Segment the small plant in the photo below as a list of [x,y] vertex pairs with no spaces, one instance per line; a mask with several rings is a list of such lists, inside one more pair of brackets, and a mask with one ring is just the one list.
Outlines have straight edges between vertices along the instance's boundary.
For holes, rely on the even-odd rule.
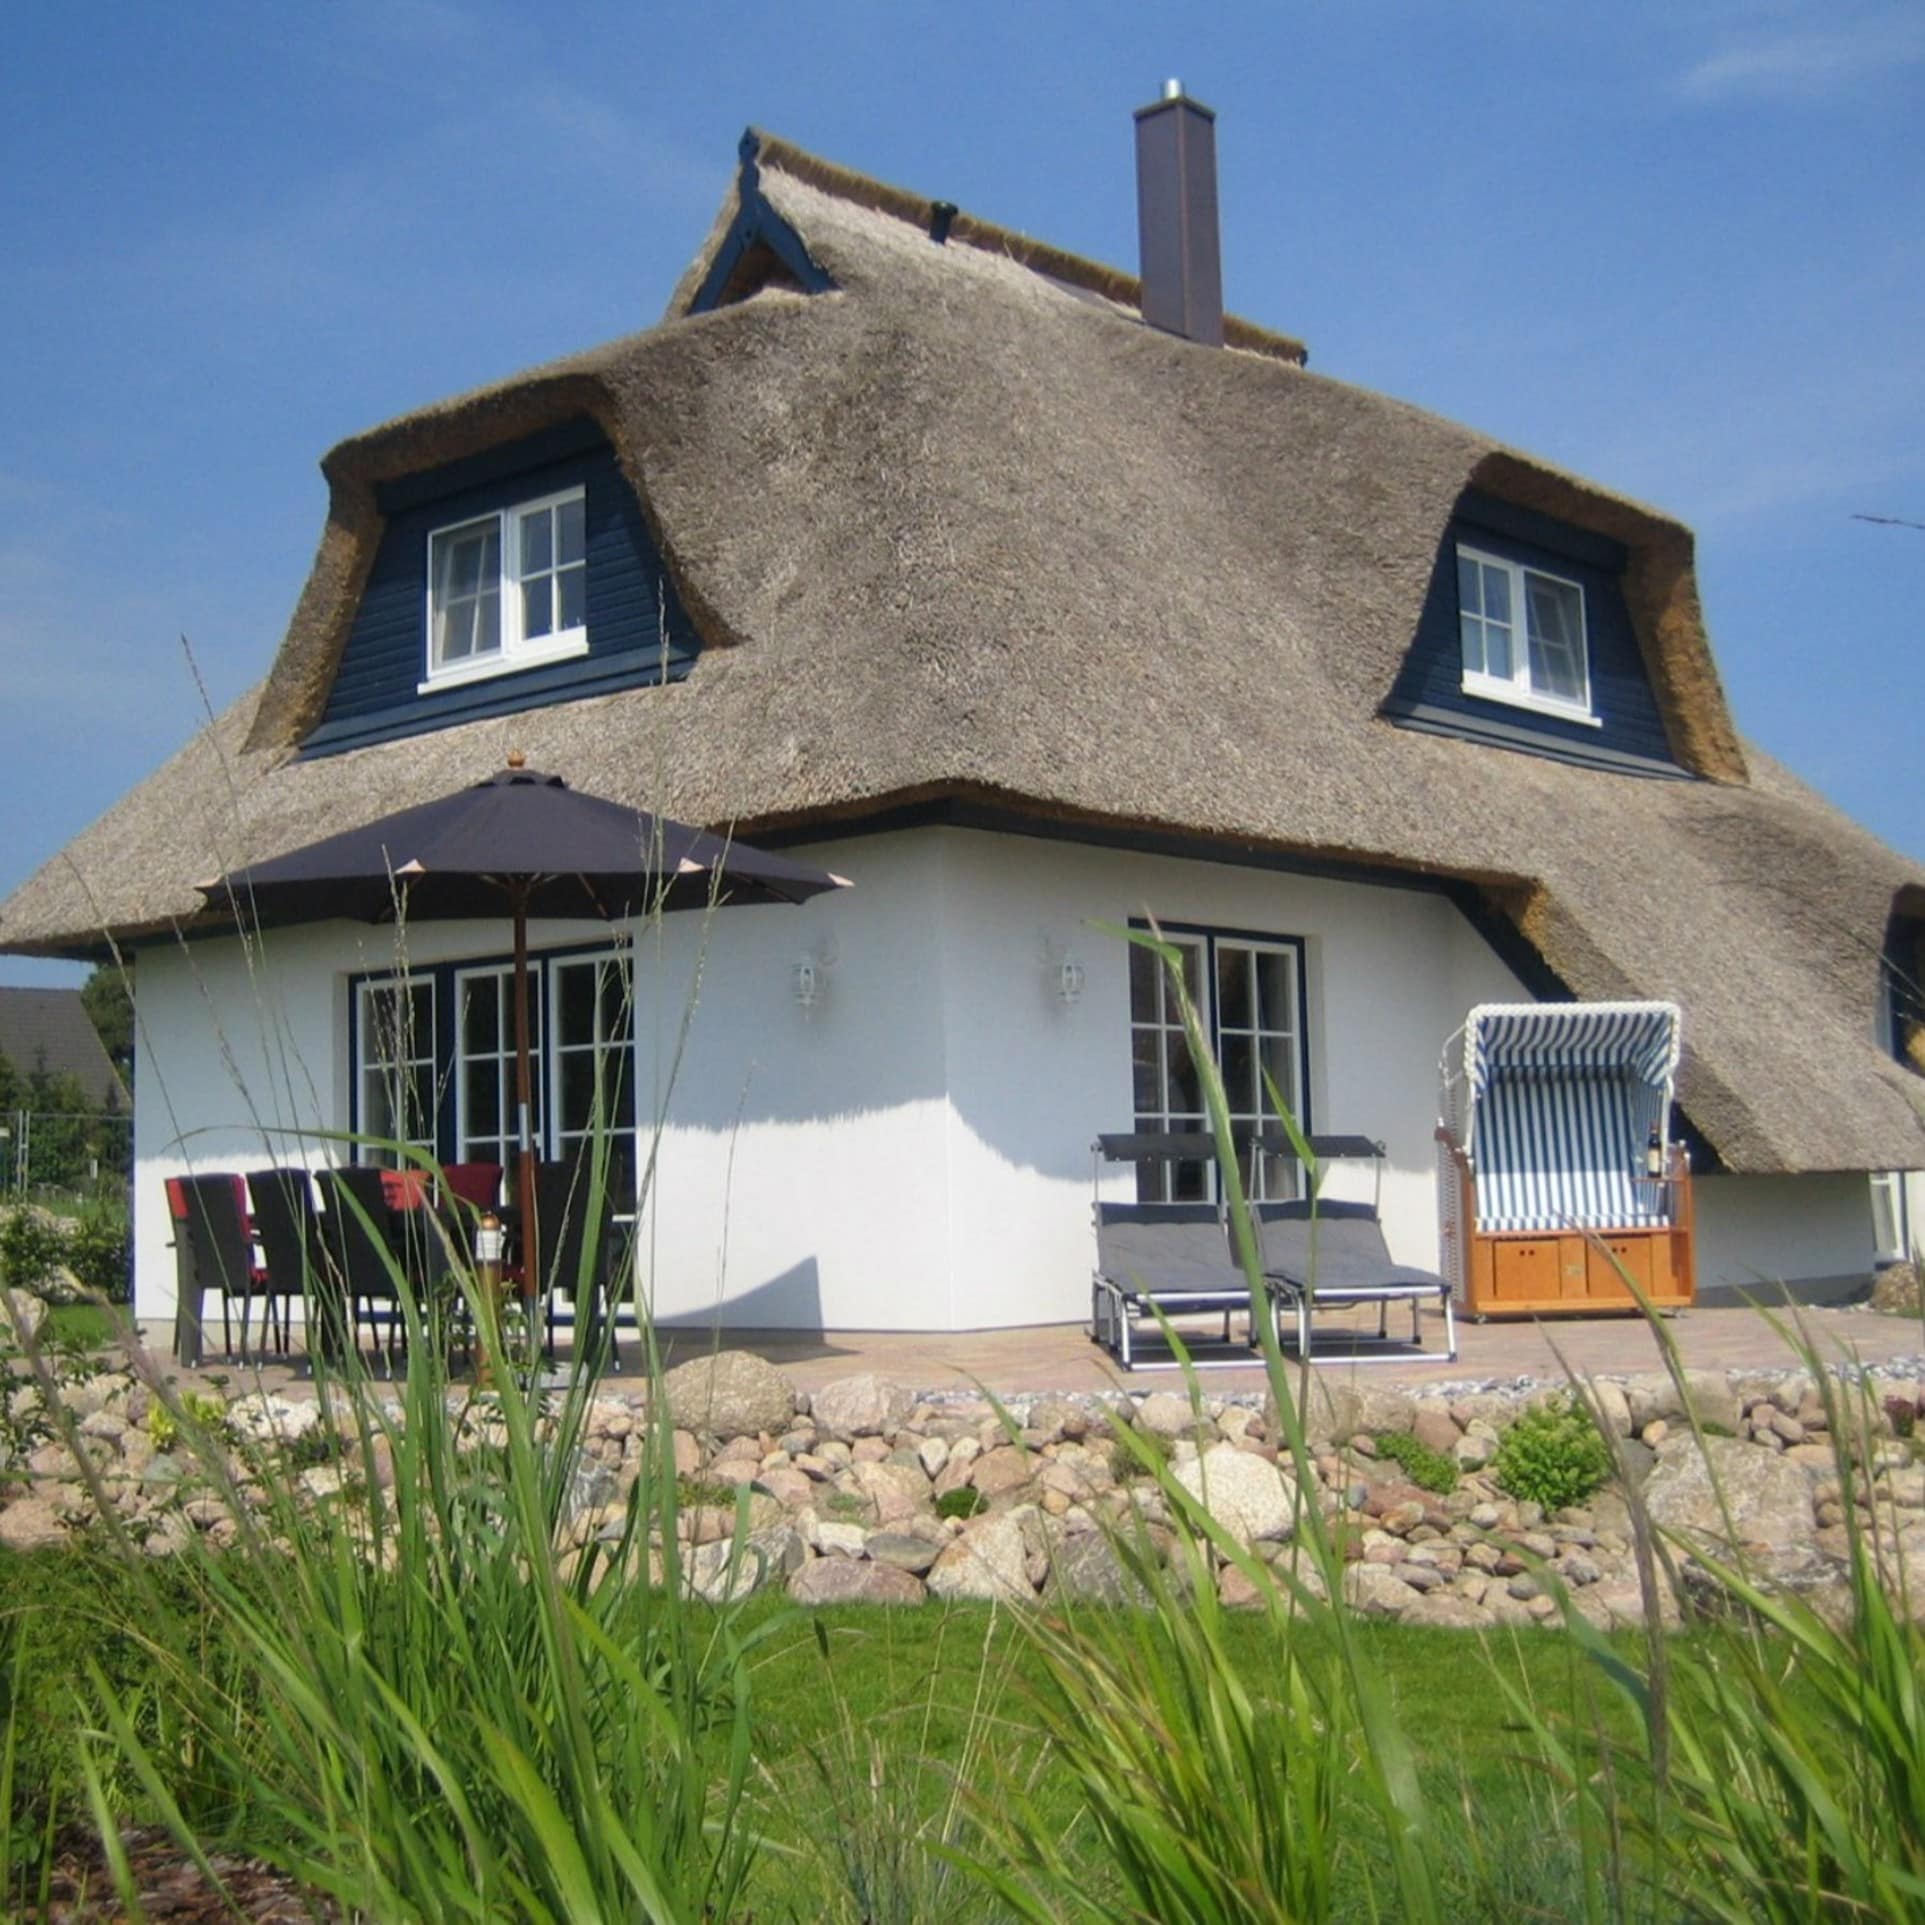
[[935,1510],[939,1518],[969,1519],[987,1508],[987,1501],[982,1492],[972,1486],[961,1486],[943,1493],[936,1499]]
[[[1120,1483],[1156,1480],[1156,1469],[1138,1451],[1119,1450],[1113,1462],[1114,1474]],[[1155,1466],[1167,1467],[1173,1455],[1172,1441],[1159,1433],[1139,1429],[1134,1432],[1135,1440]]]
[[1376,1440],[1378,1456],[1397,1463],[1414,1486],[1429,1492],[1446,1495],[1457,1488],[1460,1470],[1454,1460],[1426,1446],[1408,1432],[1397,1431],[1380,1434]]
[[1567,1396],[1559,1396],[1521,1414],[1501,1438],[1491,1466],[1498,1482],[1516,1498],[1541,1505],[1548,1512],[1584,1502],[1606,1482],[1612,1471],[1611,1453],[1586,1412],[1576,1407]]
[[1884,1399],[1883,1407],[1894,1437],[1903,1440],[1912,1439],[1917,1428],[1919,1413],[1918,1405],[1909,1397],[1894,1396]]
[[[225,1402],[218,1394],[188,1391],[180,1399],[182,1413],[193,1425],[223,1438],[229,1433]],[[174,1413],[163,1403],[156,1401],[149,1409],[146,1421],[147,1434],[158,1452],[169,1452],[180,1439],[180,1424]]]
[[832,1490],[823,1498],[821,1513],[833,1521],[867,1523],[874,1515],[870,1501],[856,1492]]

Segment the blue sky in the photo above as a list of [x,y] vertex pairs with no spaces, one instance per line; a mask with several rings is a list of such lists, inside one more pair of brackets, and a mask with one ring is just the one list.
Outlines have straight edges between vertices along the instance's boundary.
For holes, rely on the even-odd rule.
[[[1110,4],[496,5],[493,0],[346,0],[311,8],[73,2],[12,12],[0,85],[0,233],[8,292],[0,308],[0,681],[7,723],[0,797],[0,897],[167,755],[267,669],[303,580],[326,508],[317,459],[336,440],[419,403],[654,321],[725,192],[742,126],[753,120],[843,162],[1109,261],[1134,264],[1131,112],[1174,74],[1218,110],[1226,295],[1232,308],[1306,338],[1315,367],[1456,417],[1678,514],[1698,530],[1701,587],[1728,691],[1746,734],[1909,854],[1925,859],[1925,754],[1918,703],[1925,532],[1851,517],[1925,518],[1925,9],[1912,0],[1689,0],[1580,9],[1549,0],[1217,6]],[[0,981],[72,980],[77,974],[0,957]]]

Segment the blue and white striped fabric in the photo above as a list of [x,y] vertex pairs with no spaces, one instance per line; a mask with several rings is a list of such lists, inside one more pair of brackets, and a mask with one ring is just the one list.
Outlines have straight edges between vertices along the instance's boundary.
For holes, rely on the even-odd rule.
[[1474,1107],[1471,1150],[1476,1174],[1478,1224],[1481,1229],[1549,1231],[1577,1226],[1598,1229],[1639,1227],[1667,1221],[1668,1192],[1639,1181],[1651,1128],[1665,1130],[1678,1052],[1678,1011],[1671,1005],[1488,1006],[1473,1012],[1466,1031],[1465,1068]]

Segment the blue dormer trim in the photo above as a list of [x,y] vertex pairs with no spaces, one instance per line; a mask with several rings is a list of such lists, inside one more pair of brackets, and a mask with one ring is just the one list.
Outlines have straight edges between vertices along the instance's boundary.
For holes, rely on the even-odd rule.
[[[696,661],[700,644],[612,449],[595,422],[578,418],[491,450],[384,484],[376,493],[386,524],[319,722],[302,744],[303,756],[319,756],[631,687],[682,679]],[[429,535],[453,523],[572,488],[583,489],[586,513],[586,653],[423,692],[427,661],[427,579]]]
[[726,292],[742,264],[759,246],[773,255],[806,293],[832,292],[836,283],[810,255],[795,228],[770,205],[760,189],[759,138],[752,129],[744,133],[739,149],[741,161],[738,183],[738,212],[715,255],[710,269],[687,311],[692,314],[710,311],[724,304]]
[[[1607,538],[1472,490],[1462,496],[1439,545],[1418,628],[1382,714],[1400,726],[1549,757],[1574,764],[1654,777],[1690,779],[1674,758],[1621,589],[1626,551]],[[1588,722],[1505,703],[1465,690],[1458,608],[1457,553],[1459,544],[1576,582],[1583,590],[1593,722]]]

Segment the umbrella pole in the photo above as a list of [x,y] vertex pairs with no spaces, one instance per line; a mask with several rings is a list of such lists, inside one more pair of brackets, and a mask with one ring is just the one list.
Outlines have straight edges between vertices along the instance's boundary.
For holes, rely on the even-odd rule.
[[520,888],[514,896],[514,981],[518,1166],[517,1188],[521,1222],[522,1282],[523,1307],[532,1331],[540,1285],[539,1232],[535,1208],[535,1185],[531,1138],[531,1085],[529,999],[526,918],[527,891]]

